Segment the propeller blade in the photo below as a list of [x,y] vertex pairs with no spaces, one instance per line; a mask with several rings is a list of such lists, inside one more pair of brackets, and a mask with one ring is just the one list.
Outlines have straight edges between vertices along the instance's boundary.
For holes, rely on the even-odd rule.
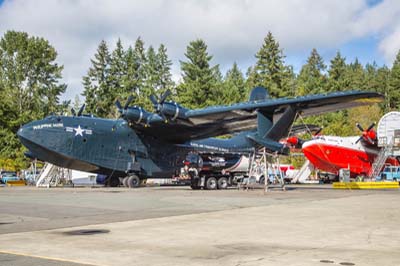
[[158,105],[158,102],[155,96],[152,94],[151,96],[150,94],[150,99],[153,104],[154,105],[156,105],[154,106]]
[[374,121],[367,129],[366,131],[369,132],[376,124]]
[[118,110],[121,111],[122,110],[122,106],[119,100],[116,100],[115,104]]
[[168,123],[168,120],[165,115],[161,112],[160,115],[165,123]]
[[133,101],[134,97],[131,95],[130,95],[127,100],[124,106],[124,110],[126,110],[129,106],[132,101]]
[[302,147],[305,142],[305,140],[299,138],[298,141],[297,146],[296,144],[297,147],[295,148],[302,148]]
[[323,129],[323,127],[322,127],[316,131],[313,135],[313,136],[317,136]]
[[160,102],[161,105],[171,93],[172,92],[168,89],[161,97],[159,102]]
[[356,123],[357,128],[361,131],[363,132],[364,130],[359,123]]
[[77,116],[81,116],[85,108],[85,104],[83,104],[79,110],[77,114]]
[[146,120],[146,122],[144,126],[147,127],[151,126],[150,125],[150,122],[153,115],[149,115]]
[[356,139],[358,140],[354,143],[356,144],[361,140],[364,138],[361,136],[360,135],[359,139]]
[[73,116],[76,116],[76,112],[74,108],[71,108],[71,112]]

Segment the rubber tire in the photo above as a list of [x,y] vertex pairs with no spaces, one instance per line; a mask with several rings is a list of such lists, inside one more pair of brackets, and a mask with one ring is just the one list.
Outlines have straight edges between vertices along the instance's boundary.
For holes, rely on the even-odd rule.
[[127,177],[124,177],[122,183],[124,187],[129,187],[128,184],[128,182],[129,176],[125,176]]
[[218,179],[217,183],[218,189],[227,189],[229,184],[228,183],[228,179],[226,177],[222,177]]
[[193,184],[190,185],[190,186],[192,190],[199,190],[200,188],[200,186]]
[[130,175],[127,181],[127,184],[129,188],[136,188],[140,186],[141,182],[140,183],[140,179],[139,177],[135,175],[131,175],[131,177]]
[[215,177],[210,177],[208,178],[207,178],[206,182],[205,186],[206,184],[206,189],[210,190],[214,190],[217,189],[217,181]]
[[199,190],[201,187],[197,184],[199,183],[199,179],[197,178],[192,178],[191,181],[190,187],[194,190]]
[[107,180],[107,183],[106,181],[107,186],[112,187],[118,187],[120,185],[120,181],[119,178],[111,178]]
[[264,176],[261,176],[259,180],[259,182],[261,185],[265,185],[265,180]]

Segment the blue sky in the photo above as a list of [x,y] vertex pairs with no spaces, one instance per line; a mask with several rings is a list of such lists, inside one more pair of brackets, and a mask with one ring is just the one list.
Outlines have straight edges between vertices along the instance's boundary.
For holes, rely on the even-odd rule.
[[154,0],[150,1],[134,0],[119,0],[117,4],[110,0],[0,0],[0,35],[10,29],[23,31],[48,39],[59,53],[58,62],[64,65],[63,80],[69,85],[63,99],[71,99],[82,92],[81,76],[85,75],[100,40],[106,40],[112,50],[119,37],[125,46],[132,45],[137,37],[141,36],[147,46],[152,45],[156,47],[161,43],[165,44],[173,64],[172,71],[176,81],[180,80],[180,67],[179,60],[185,60],[184,53],[188,43],[197,38],[203,38],[208,46],[210,54],[214,56],[213,63],[219,64],[223,73],[236,61],[244,73],[250,65],[255,63],[255,54],[260,47],[267,32],[271,31],[280,44],[286,56],[286,63],[292,65],[297,73],[306,61],[312,48],[317,48],[327,64],[339,49],[349,63],[357,57],[363,64],[375,62],[379,65],[391,65],[400,47],[400,0],[321,0],[317,1],[313,0],[254,0],[250,1],[238,0]]

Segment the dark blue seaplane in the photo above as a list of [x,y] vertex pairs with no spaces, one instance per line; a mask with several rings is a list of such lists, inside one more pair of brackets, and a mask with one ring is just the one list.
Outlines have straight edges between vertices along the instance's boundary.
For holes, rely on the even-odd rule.
[[[134,97],[129,98],[123,107],[118,100],[116,105],[122,116],[118,119],[105,119],[82,114],[84,106],[71,116],[52,115],[40,120],[29,123],[21,127],[17,134],[22,143],[28,148],[27,156],[51,163],[62,167],[107,175],[107,183],[111,186],[119,185],[121,178],[130,187],[138,186],[142,180],[150,177],[155,178],[170,177],[174,175],[188,153],[204,151],[222,153],[234,152],[241,153],[252,151],[256,148],[265,147],[268,151],[286,154],[289,149],[278,141],[287,136],[292,125],[298,114],[305,116],[315,115],[338,110],[380,102],[383,98],[380,94],[373,92],[351,91],[292,98],[270,99],[266,89],[257,86],[251,91],[249,101],[227,106],[213,106],[202,109],[190,110],[174,102],[166,101],[169,91],[162,95],[159,99],[152,95],[151,99],[156,111],[152,113],[136,106],[129,106]],[[214,138],[226,134],[233,135],[228,139]]]

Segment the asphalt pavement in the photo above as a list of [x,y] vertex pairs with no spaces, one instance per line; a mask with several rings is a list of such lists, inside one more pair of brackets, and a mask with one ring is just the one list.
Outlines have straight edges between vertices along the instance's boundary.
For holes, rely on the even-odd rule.
[[366,191],[348,190],[332,190],[329,185],[308,186],[289,186],[287,191],[273,190],[266,193],[259,189],[245,191],[232,189],[224,191],[194,191],[187,187],[152,187],[135,189],[117,188],[66,188],[0,187],[0,265],[24,266],[29,265],[213,265],[400,265],[400,231],[398,227],[400,212],[398,206],[399,190],[370,190]]

